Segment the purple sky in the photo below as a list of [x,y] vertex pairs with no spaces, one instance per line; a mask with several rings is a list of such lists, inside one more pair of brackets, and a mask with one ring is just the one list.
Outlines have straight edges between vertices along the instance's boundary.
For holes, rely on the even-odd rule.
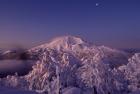
[[[140,48],[140,0],[0,0],[0,48],[10,48],[16,46],[29,48],[45,42],[57,36],[69,35],[80,36],[89,41],[99,45],[105,44],[103,45],[119,48]],[[96,6],[96,4],[97,3],[100,5]]]

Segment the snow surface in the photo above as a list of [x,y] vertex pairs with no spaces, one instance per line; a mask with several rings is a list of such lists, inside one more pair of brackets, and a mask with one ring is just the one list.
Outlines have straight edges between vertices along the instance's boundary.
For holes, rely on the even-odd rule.
[[36,92],[23,90],[21,89],[16,89],[12,88],[0,87],[0,94],[38,94]]
[[28,73],[27,75],[23,76],[18,76],[18,74],[16,74],[12,76],[8,76],[5,78],[0,79],[0,85],[3,86],[12,88],[16,88],[25,90],[32,91],[42,94],[135,94],[136,91],[139,94],[140,86],[140,53],[136,53],[135,55],[130,58],[129,59],[127,53],[124,52],[119,50],[103,46],[98,46],[92,45],[87,42],[86,42],[80,38],[71,36],[66,36],[64,37],[60,37],[55,39],[49,43],[30,49],[29,52],[32,55],[31,58],[36,58],[40,59],[33,65],[33,70]]

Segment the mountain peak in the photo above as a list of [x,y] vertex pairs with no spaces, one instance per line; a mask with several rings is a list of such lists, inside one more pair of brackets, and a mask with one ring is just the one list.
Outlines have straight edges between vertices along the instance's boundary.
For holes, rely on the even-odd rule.
[[71,45],[80,44],[84,44],[86,42],[84,40],[78,37],[72,36],[65,36],[61,37],[58,37],[54,39],[48,44],[53,45],[67,44]]
[[87,43],[82,39],[78,37],[72,36],[61,36],[63,37],[59,37],[55,38],[51,41],[50,42],[34,48],[54,48],[59,50],[62,49],[72,49],[78,46],[79,48],[79,46],[82,47],[87,45]]

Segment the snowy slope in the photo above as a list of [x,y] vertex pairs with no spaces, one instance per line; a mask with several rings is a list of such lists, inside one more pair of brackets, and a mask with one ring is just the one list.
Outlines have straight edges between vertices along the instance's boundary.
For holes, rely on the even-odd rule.
[[[87,58],[92,57],[94,57],[94,59],[104,59],[105,62],[109,63],[112,68],[115,67],[117,67],[123,64],[126,64],[128,61],[128,57],[126,53],[122,51],[116,50],[118,49],[114,49],[104,46],[98,46],[94,45],[91,43],[89,43],[78,37],[70,36],[66,36],[62,37],[59,37],[54,39],[50,42],[37,47],[35,47],[29,50],[29,51],[33,57],[33,55],[38,56],[40,55],[38,54],[43,54],[41,53],[45,51],[43,50],[50,51],[48,50],[53,50],[58,51],[58,53],[63,51],[69,53],[70,53],[74,56],[79,57],[80,60],[85,60],[83,59],[87,56],[90,56]],[[83,57],[80,57],[84,55],[87,55]],[[111,59],[108,59],[109,58]]]
[[36,92],[30,91],[26,91],[21,89],[17,89],[4,87],[0,87],[0,94],[38,94]]
[[74,47],[79,45],[80,46],[85,46],[88,44],[84,41],[82,41],[84,40],[78,37],[68,36],[62,36],[64,37],[59,37],[54,39],[49,43],[44,44],[40,46],[36,47],[30,50],[33,50],[41,48],[50,48],[59,50],[63,49],[70,50],[74,49]]
[[[127,94],[139,91],[140,90],[139,83],[139,72],[140,68],[139,64],[140,60],[139,55],[138,53],[133,56],[132,58],[128,59],[128,55],[124,52],[119,50],[110,48],[105,46],[97,46],[89,43],[78,37],[70,36],[63,36],[65,37],[60,37],[56,38],[50,42],[47,43],[40,46],[36,47],[33,48],[28,51],[31,55],[31,58],[36,58],[39,60],[33,65],[33,69],[26,75],[21,77],[21,76],[16,75],[12,76],[8,76],[7,78],[0,79],[0,85],[2,85],[14,88],[23,89],[31,91],[34,91],[42,94],[46,93],[47,94],[98,94]],[[132,72],[134,75],[131,76]]]

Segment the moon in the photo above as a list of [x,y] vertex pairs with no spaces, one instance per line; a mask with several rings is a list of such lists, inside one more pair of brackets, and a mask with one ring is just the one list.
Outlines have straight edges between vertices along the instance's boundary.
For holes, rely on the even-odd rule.
[[99,3],[94,4],[97,6],[99,6]]

